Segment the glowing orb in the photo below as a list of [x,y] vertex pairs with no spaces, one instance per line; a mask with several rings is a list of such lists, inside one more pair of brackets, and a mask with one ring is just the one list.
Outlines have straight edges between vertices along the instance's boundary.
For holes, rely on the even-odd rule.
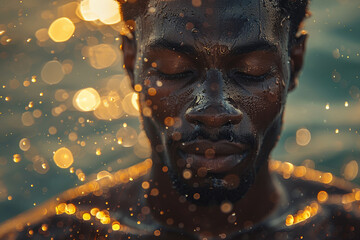
[[58,167],[63,168],[68,168],[72,165],[74,160],[73,157],[73,156],[70,150],[64,147],[58,149],[55,153],[53,157],[55,163]]
[[76,109],[80,111],[88,112],[89,111],[93,111],[100,105],[101,99],[99,93],[93,88],[88,88],[80,90],[74,95],[73,101],[73,104]]
[[70,39],[73,34],[75,30],[75,25],[69,18],[63,17],[55,20],[50,26],[48,32],[49,37],[55,42],[64,42]]

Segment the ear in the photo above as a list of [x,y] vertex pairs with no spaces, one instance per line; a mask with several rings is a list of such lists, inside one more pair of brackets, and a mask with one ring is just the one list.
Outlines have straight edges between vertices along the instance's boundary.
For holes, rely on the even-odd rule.
[[124,36],[122,36],[122,44],[123,56],[125,68],[129,76],[131,81],[131,84],[134,88],[134,69],[136,57],[136,45],[134,39],[129,39],[128,37]]
[[303,66],[304,54],[305,56],[306,41],[308,36],[309,35],[305,34],[300,35],[302,36],[296,37],[295,41],[292,46],[290,51],[291,65],[291,74],[289,87],[289,91],[293,90],[297,85],[298,81],[298,77],[301,70]]

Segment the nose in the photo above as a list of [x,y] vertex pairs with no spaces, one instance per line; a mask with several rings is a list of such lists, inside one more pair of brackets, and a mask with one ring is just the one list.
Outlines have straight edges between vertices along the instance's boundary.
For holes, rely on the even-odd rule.
[[219,128],[225,125],[230,124],[234,125],[240,123],[243,117],[243,113],[238,109],[233,106],[224,96],[224,79],[222,74],[219,70],[213,69],[206,72],[206,78],[204,82],[200,88],[196,92],[196,99],[193,104],[193,105],[188,108],[185,114],[185,119],[189,122],[193,124],[201,124],[209,128]]
[[[195,107],[196,108],[189,109],[185,115],[185,119],[189,122],[195,124],[202,124],[210,128],[219,128],[228,124],[232,124],[234,125],[240,123],[243,117],[243,115],[241,111],[232,107],[231,109],[227,108],[223,105],[213,105],[201,110]],[[228,105],[230,104],[225,104]]]

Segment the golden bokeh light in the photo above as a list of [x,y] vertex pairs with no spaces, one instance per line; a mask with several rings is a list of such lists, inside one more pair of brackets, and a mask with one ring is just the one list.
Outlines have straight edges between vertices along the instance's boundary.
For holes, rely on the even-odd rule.
[[48,30],[45,28],[40,28],[42,29],[38,29],[35,33],[35,36],[38,41],[43,42],[47,41],[49,38]]
[[19,148],[23,151],[27,151],[29,150],[31,146],[30,144],[30,140],[28,138],[24,138],[20,140],[19,144]]
[[311,134],[309,130],[305,128],[300,128],[302,129],[298,129],[296,133],[296,143],[301,146],[305,146],[309,144],[311,140]]
[[41,77],[44,82],[50,85],[56,84],[63,80],[65,74],[63,70],[62,64],[58,61],[57,60],[54,60],[47,62],[43,67],[41,71]]
[[84,213],[82,216],[83,220],[88,221],[91,219],[91,215],[88,213]]
[[132,92],[128,94],[127,94],[123,100],[122,104],[124,111],[128,114],[132,116],[139,116],[138,96],[138,94],[133,92]]
[[118,2],[114,0],[83,0],[80,5],[80,12],[83,19],[87,21],[92,21],[99,20],[103,23],[109,25],[118,23],[122,20],[121,19]]
[[48,131],[50,135],[54,135],[58,132],[57,131],[56,127],[52,126],[50,127],[49,127]]
[[94,68],[97,69],[104,69],[109,67],[119,60],[120,53],[112,45],[106,44],[99,44],[94,46],[88,47],[85,48],[83,54],[88,57],[90,65]]
[[69,18],[73,23],[77,23],[81,20],[80,19],[76,14],[76,12],[79,7],[79,3],[77,2],[70,2],[63,5],[58,8],[58,16],[65,17]]
[[125,147],[131,147],[135,145],[137,141],[137,137],[138,137],[136,130],[134,128],[124,125],[126,126],[121,128],[117,131],[116,135],[117,141],[122,143],[120,144]]
[[119,222],[116,221],[112,223],[112,230],[115,231],[119,231],[121,228],[121,226]]
[[68,148],[64,147],[63,147],[59,149],[55,152],[55,153],[53,157],[55,163],[58,167],[63,168],[68,168],[72,165],[74,161],[72,153]]
[[148,181],[144,181],[142,184],[142,188],[146,190],[147,189],[149,189],[150,185]]
[[328,193],[325,191],[320,191],[317,196],[318,201],[321,203],[326,202],[328,199]]
[[345,165],[343,172],[343,175],[346,180],[351,181],[355,179],[357,177],[358,173],[358,169],[359,167],[357,161],[353,160],[349,162]]
[[22,124],[25,126],[30,126],[34,124],[35,122],[33,116],[31,112],[24,112],[21,117]]
[[99,171],[101,172],[97,173],[97,180],[103,179],[104,178],[108,178],[112,179],[113,175],[112,177],[112,174],[107,171]]
[[92,111],[94,111],[100,104],[100,96],[98,92],[93,88],[85,88],[87,89],[82,89],[77,92],[76,93],[73,98],[73,105],[77,110],[85,112]]
[[286,219],[286,220],[285,224],[288,226],[290,226],[294,224],[294,217],[292,215],[288,215]]
[[84,19],[86,21],[94,21],[98,19],[98,17],[96,13],[92,11],[92,9],[90,7],[90,0],[82,0],[79,7],[79,12],[83,20]]
[[192,172],[190,170],[186,169],[183,171],[183,178],[186,179],[190,179],[192,176]]
[[69,215],[71,215],[75,213],[76,211],[76,207],[75,205],[70,203],[71,204],[67,204],[65,207],[65,213]]
[[233,207],[232,203],[228,202],[223,202],[220,207],[220,210],[224,213],[230,213],[232,211]]
[[37,155],[31,159],[33,163],[33,167],[34,171],[35,171],[40,174],[45,174],[49,171],[50,167],[48,162],[44,157]]
[[55,42],[64,42],[69,40],[72,36],[75,30],[75,26],[73,22],[68,18],[66,17],[62,17],[57,19],[50,25],[48,32],[49,37]]
[[17,163],[21,161],[21,155],[19,154],[14,154],[13,156],[13,160],[16,164]]
[[40,118],[42,114],[42,111],[38,109],[36,109],[35,111],[34,109],[33,116],[35,118]]
[[122,100],[119,94],[115,91],[110,91],[107,96],[102,96],[101,98],[101,102],[97,109],[94,111],[94,115],[99,119],[104,120],[111,120],[118,119],[122,117],[124,113],[122,106]]
[[69,95],[66,90],[62,89],[59,89],[55,91],[55,99],[60,102],[62,102],[68,99],[69,97]]

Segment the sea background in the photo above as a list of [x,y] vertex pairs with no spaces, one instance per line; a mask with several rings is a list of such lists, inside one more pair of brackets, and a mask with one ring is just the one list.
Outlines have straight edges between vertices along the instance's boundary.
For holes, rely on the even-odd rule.
[[[0,222],[35,207],[65,190],[97,178],[97,173],[104,171],[111,173],[139,162],[147,156],[146,145],[134,109],[127,109],[128,113],[119,113],[124,104],[132,104],[128,97],[132,94],[122,67],[118,28],[80,20],[72,10],[78,1],[27,0],[17,1],[0,0],[0,180]],[[313,0],[310,5],[311,15],[306,21],[304,29],[309,33],[304,69],[299,80],[299,86],[289,95],[285,115],[283,132],[280,140],[272,154],[272,158],[283,161],[288,161],[296,165],[305,164],[322,171],[328,171],[339,177],[346,177],[355,183],[360,184],[357,172],[360,159],[360,102],[360,2],[356,0]],[[104,120],[108,115],[95,116],[93,112],[82,112],[74,108],[72,100],[77,91],[86,88],[93,88],[103,96],[108,97],[110,93],[119,98],[117,113],[112,113],[113,119]],[[47,29],[55,19],[66,16],[74,21],[76,28],[73,38],[63,43],[56,43],[49,39],[41,42],[35,34],[41,28]],[[51,85],[44,82],[40,73],[46,63],[55,60],[67,68],[67,72],[59,83]],[[73,172],[68,168],[64,169],[57,166],[53,159],[54,152],[63,146],[71,150],[74,157]],[[23,151],[18,144],[24,137],[30,142],[30,149]],[[101,61],[108,60],[110,65],[101,65]],[[112,57],[104,60],[104,52]],[[125,142],[119,145],[120,135]],[[136,136],[134,141],[126,141],[132,137]],[[15,154],[19,154],[16,161],[13,160]],[[94,59],[94,55],[98,54],[99,59]]]

